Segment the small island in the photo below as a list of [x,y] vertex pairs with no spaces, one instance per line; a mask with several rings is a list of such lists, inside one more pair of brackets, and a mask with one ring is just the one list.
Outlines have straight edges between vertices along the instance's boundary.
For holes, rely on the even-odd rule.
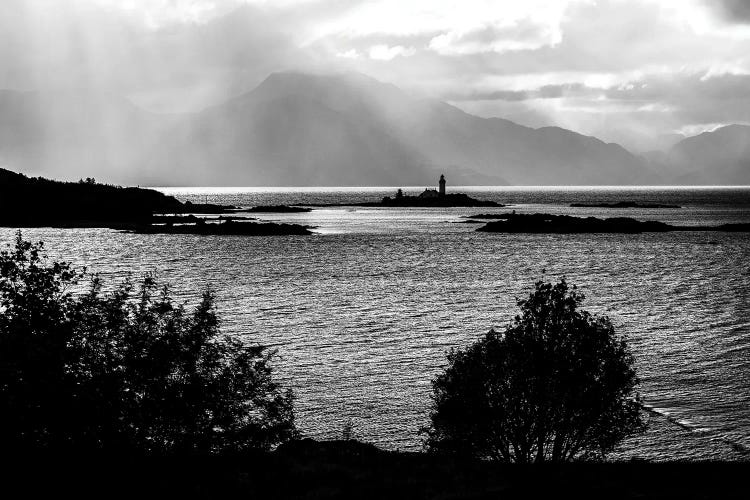
[[253,222],[236,218],[229,218],[209,219],[197,218],[187,219],[178,223],[172,222],[136,225],[126,231],[141,234],[181,234],[204,235],[257,236],[302,235],[308,235],[312,234],[308,227],[296,224],[286,224],[269,222],[265,223]]
[[412,196],[404,195],[400,188],[392,199],[389,195],[385,197],[379,202],[360,203],[353,206],[396,207],[433,207],[438,208],[461,207],[504,207],[505,205],[492,201],[475,199],[463,193],[446,193],[446,181],[444,175],[441,175],[439,181],[439,189],[427,188],[420,194],[416,196]]
[[630,208],[653,209],[678,209],[683,207],[677,205],[663,204],[642,203],[631,201],[622,201],[614,203],[571,203],[569,207],[580,208]]
[[656,221],[640,221],[630,218],[614,218],[576,217],[564,215],[538,214],[518,214],[512,213],[499,216],[498,220],[487,223],[475,230],[481,232],[508,233],[620,233],[633,234],[647,232],[698,231],[750,232],[750,223],[738,224],[725,224],[717,226],[676,226]]

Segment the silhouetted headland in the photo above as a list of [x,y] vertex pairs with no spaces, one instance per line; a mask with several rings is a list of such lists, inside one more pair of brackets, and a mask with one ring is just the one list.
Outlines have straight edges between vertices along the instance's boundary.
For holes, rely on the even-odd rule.
[[187,214],[231,214],[241,210],[234,206],[183,202],[155,190],[136,187],[122,187],[98,183],[91,178],[77,182],[63,182],[40,178],[32,178],[0,168],[0,226],[9,227],[107,228],[125,230],[141,233],[240,235],[302,235],[311,234],[307,227],[294,224],[281,224],[240,221],[240,217],[223,217],[211,220]]
[[675,209],[682,208],[682,206],[667,204],[642,203],[631,201],[621,201],[614,203],[574,203],[570,204],[570,207],[583,208],[631,208],[654,209]]
[[516,233],[631,233],[654,232],[687,231],[713,231],[736,232],[750,232],[750,223],[734,224],[725,224],[717,226],[678,226],[656,221],[640,221],[630,218],[609,218],[603,219],[592,217],[583,218],[564,215],[538,214],[518,214],[512,213],[498,216],[496,221],[489,222],[476,230],[483,232]]

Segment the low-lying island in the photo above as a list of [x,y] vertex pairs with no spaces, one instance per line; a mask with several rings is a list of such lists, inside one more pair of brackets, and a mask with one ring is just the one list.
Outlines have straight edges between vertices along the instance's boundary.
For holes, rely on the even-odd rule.
[[494,220],[475,230],[480,232],[503,233],[630,233],[684,231],[750,232],[750,223],[732,224],[724,224],[717,226],[678,226],[656,221],[640,221],[630,218],[620,217],[614,218],[576,217],[565,215],[539,214],[521,214],[512,213],[497,215]]
[[176,223],[162,223],[139,225],[126,229],[130,232],[141,234],[180,234],[213,235],[256,236],[303,235],[312,234],[308,226],[303,225],[268,222],[259,222],[240,220],[234,220],[230,218],[214,222],[199,218],[196,222]]

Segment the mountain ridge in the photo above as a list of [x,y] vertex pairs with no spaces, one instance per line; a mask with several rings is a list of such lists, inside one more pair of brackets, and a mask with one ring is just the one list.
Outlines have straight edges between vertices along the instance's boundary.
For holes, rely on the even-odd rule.
[[652,164],[672,174],[679,184],[729,185],[750,185],[750,125],[732,124],[686,138],[676,144],[666,153],[652,156]]
[[[58,104],[45,93],[0,92],[0,164],[38,175],[73,178],[95,175],[119,183],[154,185],[332,185],[429,185],[439,173],[445,173],[453,184],[573,185],[674,183],[678,178],[692,179],[673,159],[667,167],[631,153],[621,146],[555,126],[532,128],[501,118],[480,118],[442,101],[415,96],[399,88],[358,73],[318,74],[289,71],[272,73],[254,89],[194,113],[169,115],[147,112],[121,97],[97,95],[63,99]],[[653,170],[664,170],[662,177]]]

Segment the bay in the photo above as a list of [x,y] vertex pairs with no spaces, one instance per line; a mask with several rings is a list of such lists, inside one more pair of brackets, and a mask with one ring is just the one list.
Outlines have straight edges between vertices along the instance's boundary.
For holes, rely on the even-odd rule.
[[[296,393],[297,422],[304,435],[322,439],[338,438],[351,420],[355,437],[389,449],[420,450],[419,428],[429,423],[430,381],[445,365],[445,351],[467,345],[493,327],[502,328],[516,313],[515,299],[527,295],[536,280],[566,278],[587,294],[585,309],[610,316],[618,331],[628,337],[637,360],[641,395],[652,410],[650,431],[623,444],[614,459],[747,459],[750,446],[750,235],[742,233],[688,232],[629,235],[512,235],[477,233],[462,217],[479,212],[541,212],[588,216],[624,216],[690,226],[750,221],[750,188],[462,187],[454,190],[511,205],[501,209],[419,209],[343,207],[316,207],[312,212],[297,214],[250,214],[261,219],[315,225],[313,237],[214,237],[183,235],[138,235],[98,229],[23,229],[24,238],[45,241],[50,258],[67,260],[101,274],[110,283],[152,272],[171,285],[178,298],[192,304],[207,286],[216,293],[224,331],[278,349],[277,374]],[[376,200],[395,193],[395,188],[159,188],[183,200],[248,206],[286,204],[342,204]],[[681,209],[628,209],[570,208],[571,203],[614,203],[622,200],[681,205]],[[15,230],[2,228],[0,242],[11,243]],[[419,193],[424,187],[406,187],[405,194]]]

